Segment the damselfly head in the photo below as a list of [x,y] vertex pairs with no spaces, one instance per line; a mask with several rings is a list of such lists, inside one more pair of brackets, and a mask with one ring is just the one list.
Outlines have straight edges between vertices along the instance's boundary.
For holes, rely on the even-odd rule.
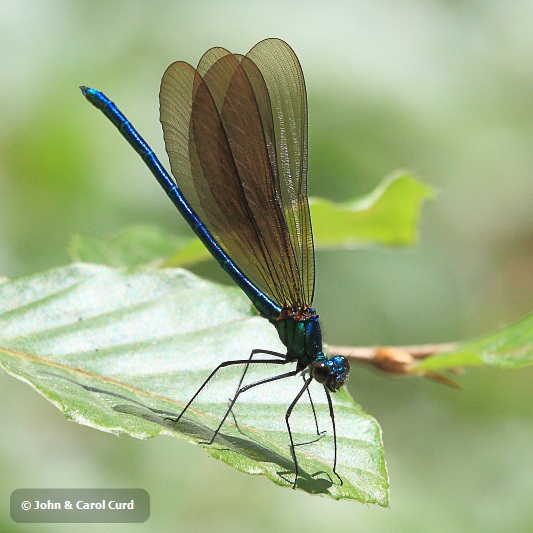
[[325,386],[329,391],[334,392],[338,391],[346,381],[350,367],[349,363],[346,357],[342,356],[335,356],[329,359],[322,355],[317,358],[311,367],[311,372],[314,379]]

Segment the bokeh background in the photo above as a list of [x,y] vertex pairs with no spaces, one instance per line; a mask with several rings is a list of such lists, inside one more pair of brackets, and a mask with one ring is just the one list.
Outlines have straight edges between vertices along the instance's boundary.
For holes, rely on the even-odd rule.
[[[264,37],[282,37],[295,49],[305,72],[309,98],[310,194],[340,201],[370,191],[386,174],[403,167],[437,188],[437,197],[423,208],[419,245],[411,249],[371,249],[318,253],[317,303],[328,343],[350,345],[442,342],[479,336],[517,320],[530,310],[532,289],[533,99],[533,4],[528,0],[463,2],[446,0],[314,2],[94,1],[0,1],[0,276],[19,276],[68,263],[66,247],[72,234],[82,232],[105,239],[133,223],[153,223],[186,236],[189,231],[136,155],[102,117],[84,101],[77,87],[82,83],[96,87],[115,100],[165,162],[158,113],[159,80],[167,65],[180,58],[195,64],[205,50],[216,44],[243,53]],[[114,531],[455,531],[533,531],[532,371],[470,370],[459,379],[464,388],[458,391],[423,380],[387,378],[357,367],[349,384],[353,396],[382,424],[391,483],[391,509],[328,500],[277,487],[264,479],[240,474],[194,447],[174,439],[160,438],[147,442],[105,434],[72,423],[25,384],[0,374],[2,435],[0,439],[0,531],[72,531],[70,525],[17,525],[9,518],[9,494],[22,487],[141,487],[151,494],[151,517],[146,524],[97,527]],[[199,274],[227,282],[214,262],[196,267]],[[76,527],[78,531],[93,531],[95,526]]]

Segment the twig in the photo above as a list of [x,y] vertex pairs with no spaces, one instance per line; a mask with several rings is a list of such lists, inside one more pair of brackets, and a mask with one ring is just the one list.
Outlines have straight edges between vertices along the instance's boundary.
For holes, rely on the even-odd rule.
[[[381,347],[357,347],[335,346],[328,345],[328,352],[332,354],[345,356],[352,362],[360,362],[371,363],[376,356],[377,351],[385,348]],[[409,354],[416,359],[422,359],[435,354],[450,351],[457,347],[457,343],[443,343],[441,344],[433,344],[405,346],[390,347],[390,349],[396,349]]]
[[327,351],[331,354],[346,356],[351,363],[364,363],[369,364],[380,370],[391,374],[400,375],[419,375],[436,382],[456,388],[460,388],[458,384],[452,380],[442,375],[435,372],[427,371],[417,368],[416,361],[424,359],[435,354],[453,350],[458,345],[455,343],[444,343],[438,344],[410,346],[388,347],[359,347],[329,346]]

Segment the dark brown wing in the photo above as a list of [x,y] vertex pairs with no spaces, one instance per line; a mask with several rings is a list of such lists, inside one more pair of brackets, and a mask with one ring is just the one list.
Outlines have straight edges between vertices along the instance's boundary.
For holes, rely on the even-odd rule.
[[308,146],[308,114],[305,82],[300,63],[294,52],[287,43],[279,39],[267,39],[257,44],[247,55],[257,66],[263,75],[268,92],[273,115],[276,150],[279,173],[279,187],[290,236],[296,255],[299,273],[303,286],[305,302],[311,303],[314,295],[315,273],[313,237],[307,192]]
[[[289,185],[280,182],[292,175],[292,168],[280,172],[279,164],[290,164],[293,158],[286,155],[293,145],[283,145],[284,155],[278,152],[277,130],[281,129],[271,104],[272,97],[263,72],[250,57],[230,54],[227,50],[216,48],[205,53],[196,70],[184,62],[175,63],[168,68],[162,80],[160,97],[162,122],[166,146],[174,176],[187,201],[219,244],[250,281],[281,307],[302,306],[311,302],[313,283],[301,275],[310,273],[308,267],[302,268],[302,258],[308,258],[302,251],[302,243],[310,241],[312,258],[312,237],[302,238],[301,201],[294,197],[292,181]],[[278,90],[282,90],[283,80],[278,80]],[[301,178],[294,183],[302,190]],[[279,139],[283,142],[285,132],[279,132]],[[308,220],[307,197],[304,201]]]

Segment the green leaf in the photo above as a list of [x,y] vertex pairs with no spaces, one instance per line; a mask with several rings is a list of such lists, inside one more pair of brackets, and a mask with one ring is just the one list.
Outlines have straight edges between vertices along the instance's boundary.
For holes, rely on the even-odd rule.
[[435,355],[427,358],[417,365],[417,369],[430,371],[461,367],[486,365],[504,368],[516,369],[533,363],[533,313],[518,322],[480,339],[460,344],[455,350]]
[[[197,443],[210,438],[235,391],[240,375],[238,367],[228,367],[205,390],[178,424],[168,418],[178,415],[202,382],[219,363],[226,360],[247,358],[252,348],[283,349],[274,327],[253,311],[250,303],[238,289],[219,286],[179,269],[142,269],[120,270],[96,265],[76,264],[70,266],[0,283],[0,364],[6,372],[28,383],[74,421],[106,432],[125,433],[143,439],[165,434]],[[388,479],[379,424],[356,404],[345,390],[333,395],[338,439],[338,471],[344,483],[340,484],[332,472],[333,450],[331,423],[323,389],[316,382],[311,390],[320,429],[327,432],[319,441],[296,447],[301,469],[298,489],[335,498],[388,505]],[[243,472],[264,475],[279,485],[290,486],[293,468],[284,416],[288,406],[302,385],[300,376],[250,389],[242,395],[213,445],[202,445],[207,452]],[[308,398],[303,398],[292,413],[291,422],[296,442],[302,443],[318,439]],[[245,382],[288,371],[277,365],[256,365]]]
[[148,225],[135,225],[122,232],[114,238],[105,241],[88,236],[79,234],[74,236],[69,246],[69,254],[75,262],[91,262],[115,267],[126,266],[131,267],[149,263],[171,255],[178,249],[185,247],[192,241],[201,244],[196,238],[178,237],[164,231],[156,226]]
[[312,199],[310,203],[315,241],[318,249],[331,248],[346,248],[370,244],[407,246],[417,243],[417,227],[421,206],[424,200],[432,196],[432,189],[404,172],[386,179],[368,195],[342,204],[337,204],[324,200]]

